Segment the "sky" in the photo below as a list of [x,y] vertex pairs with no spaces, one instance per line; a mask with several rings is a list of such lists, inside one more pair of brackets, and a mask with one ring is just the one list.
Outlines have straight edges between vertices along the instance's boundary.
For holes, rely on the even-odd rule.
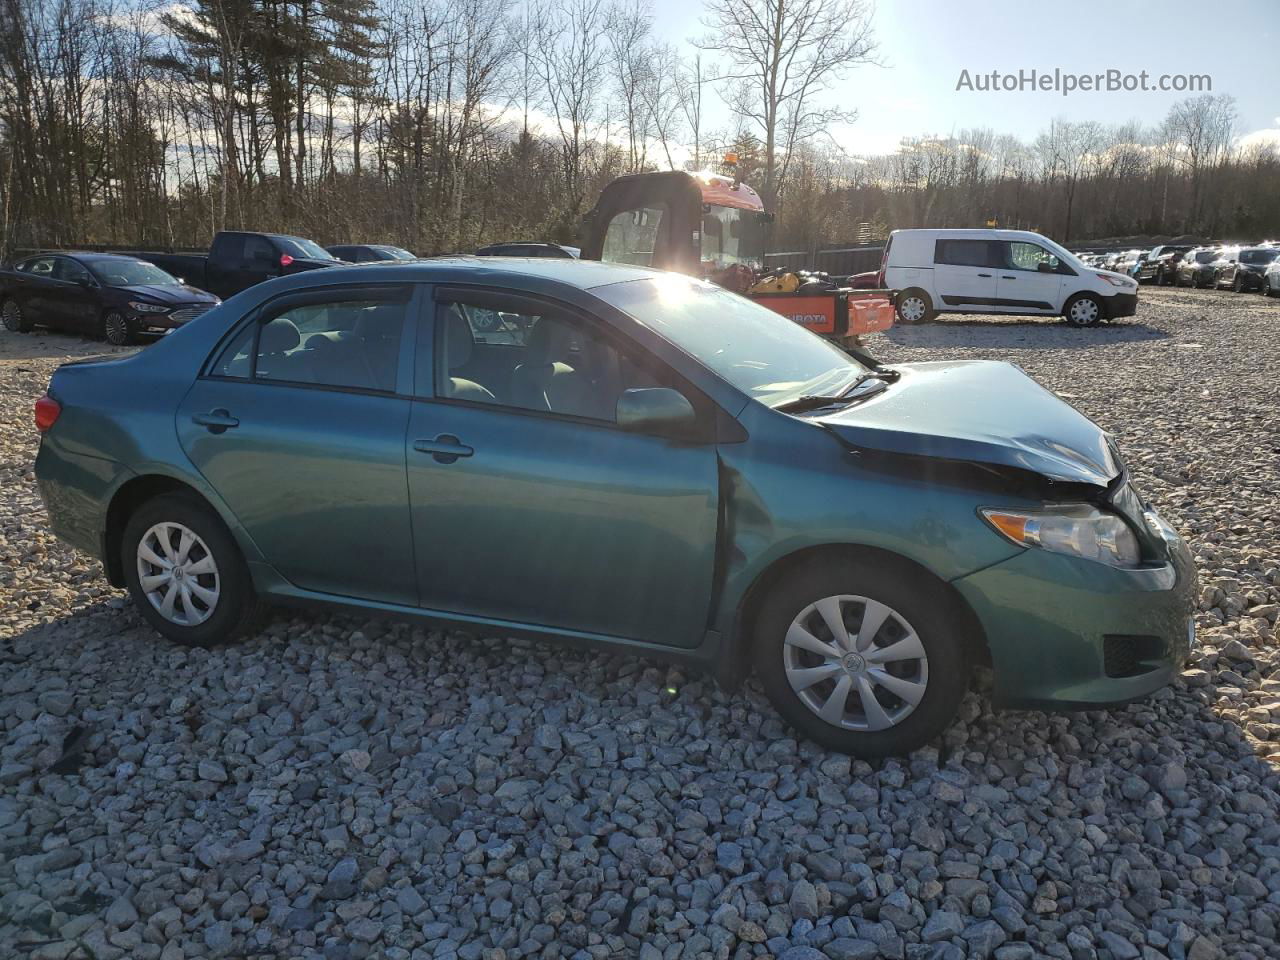
[[[1280,0],[1230,0],[1222,5],[1196,0],[1114,0],[1104,3],[1065,0],[1018,3],[974,0],[878,0],[873,21],[882,66],[862,66],[851,71],[833,86],[831,97],[859,110],[856,124],[832,133],[840,147],[855,155],[891,153],[903,136],[946,135],[968,128],[984,127],[1030,140],[1055,117],[1078,121],[1158,123],[1172,103],[1191,94],[1170,92],[1073,92],[1070,96],[1044,91],[1000,92],[956,91],[962,69],[974,76],[994,70],[1012,74],[1022,70],[1092,74],[1112,70],[1136,74],[1146,69],[1153,85],[1162,74],[1208,74],[1212,80],[1212,93],[1235,96],[1241,136],[1280,138]],[[677,44],[703,35],[701,0],[654,0],[654,33]],[[727,124],[727,113],[720,113],[713,125]]]

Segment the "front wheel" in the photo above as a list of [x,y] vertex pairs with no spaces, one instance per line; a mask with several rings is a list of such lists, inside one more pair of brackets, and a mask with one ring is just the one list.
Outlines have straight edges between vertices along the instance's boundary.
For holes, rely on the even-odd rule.
[[755,671],[775,708],[790,725],[823,747],[866,758],[904,755],[938,737],[951,723],[967,688],[968,670],[961,636],[956,633],[952,607],[941,586],[898,564],[857,560],[837,560],[807,564],[784,576],[769,592],[755,625],[752,650]]
[[1102,304],[1098,298],[1092,294],[1083,293],[1076,295],[1069,300],[1064,307],[1063,316],[1070,325],[1077,327],[1089,327],[1096,326],[1103,318],[1103,309]]
[[1232,282],[1232,288],[1235,293],[1243,293],[1243,281],[1241,275],[1237,273],[1237,274]]
[[4,301],[3,305],[0,309],[0,317],[6,330],[17,333],[28,333],[32,328],[32,324],[25,317],[20,305],[16,300],[10,299]]
[[193,497],[171,494],[157,497],[141,506],[127,522],[122,541],[122,562],[128,589],[141,614],[158,632],[174,642],[188,646],[203,646],[239,638],[256,624],[262,611],[246,565],[233,539],[217,515]]
[[136,334],[133,322],[129,318],[119,311],[110,311],[104,317],[102,323],[102,333],[105,340],[109,343],[116,346],[130,345]]
[[926,292],[917,288],[913,288],[903,291],[897,298],[896,309],[899,320],[905,324],[914,324],[930,322],[934,317],[935,313],[931,299]]

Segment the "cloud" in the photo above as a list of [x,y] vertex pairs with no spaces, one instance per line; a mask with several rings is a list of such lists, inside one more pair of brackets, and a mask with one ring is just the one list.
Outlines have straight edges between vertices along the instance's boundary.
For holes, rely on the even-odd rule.
[[1247,149],[1255,147],[1271,146],[1280,149],[1280,117],[1275,117],[1274,121],[1277,126],[1270,128],[1264,128],[1247,133],[1237,138],[1236,146],[1241,149]]

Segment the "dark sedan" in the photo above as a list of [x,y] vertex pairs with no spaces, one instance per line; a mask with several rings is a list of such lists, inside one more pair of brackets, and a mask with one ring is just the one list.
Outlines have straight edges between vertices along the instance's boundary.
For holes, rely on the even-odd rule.
[[1206,287],[1214,287],[1216,280],[1216,264],[1222,253],[1214,248],[1201,248],[1185,253],[1176,266],[1175,281],[1177,286]]
[[412,252],[393,245],[383,244],[339,244],[326,247],[327,252],[340,260],[353,263],[392,261],[410,261],[418,259]]
[[27,332],[37,325],[98,335],[115,345],[129,344],[142,333],[166,333],[221,303],[217,296],[187,285],[153,264],[128,256],[79,252],[39,254],[25,258],[0,273],[0,316],[7,331]]
[[1243,248],[1229,268],[1229,274],[1221,277],[1220,282],[1229,283],[1234,292],[1263,291],[1265,278],[1268,267],[1280,254],[1280,248],[1272,247]]

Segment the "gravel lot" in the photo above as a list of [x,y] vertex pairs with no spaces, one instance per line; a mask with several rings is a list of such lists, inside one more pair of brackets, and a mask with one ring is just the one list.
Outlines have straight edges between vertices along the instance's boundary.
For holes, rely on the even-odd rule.
[[43,958],[322,957],[779,957],[785,960],[928,957],[1192,958],[1280,956],[1280,664],[1275,639],[1280,579],[1280,303],[1249,294],[1145,289],[1136,319],[1083,332],[1048,322],[962,321],[889,331],[870,346],[887,360],[982,357],[1014,360],[1117,435],[1140,487],[1190,539],[1203,577],[1199,650],[1182,683],[1138,705],[1083,714],[997,713],[975,692],[942,743],[901,762],[855,763],[793,739],[755,688],[727,697],[707,680],[654,662],[340,618],[279,616],[259,637],[234,648],[187,652],[160,641],[100,577],[100,568],[49,537],[30,468],[36,447],[29,406],[62,358],[105,351],[103,345],[55,335],[0,335],[0,716],[0,956]]

